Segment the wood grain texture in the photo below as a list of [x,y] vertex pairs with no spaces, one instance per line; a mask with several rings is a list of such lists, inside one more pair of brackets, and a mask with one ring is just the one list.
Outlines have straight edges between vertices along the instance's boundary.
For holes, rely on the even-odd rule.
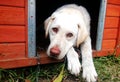
[[25,34],[26,46],[26,56],[28,56],[28,0],[25,0]]
[[[107,4],[107,8],[106,13],[107,16],[119,16],[120,12],[120,5],[117,5]],[[120,0],[119,0],[119,1],[120,1]]]
[[24,3],[26,1],[22,0],[1,0],[0,3],[0,5],[13,6],[24,7],[25,6]]
[[103,40],[102,45],[102,50],[104,50],[109,49],[107,50],[111,49],[114,49],[116,45],[116,40]]
[[104,39],[108,40],[106,39],[110,40],[108,39],[114,39],[112,40],[117,39],[118,29],[104,29],[103,38]]
[[116,56],[120,56],[120,17],[119,20],[119,25],[117,37],[116,50]]
[[30,58],[22,57],[24,58],[19,58],[7,60],[1,61],[0,59],[0,68],[8,69],[11,68],[16,68],[30,66],[37,65],[37,59],[35,58]]
[[25,43],[4,43],[0,44],[0,61],[3,60],[5,61],[8,60],[14,59],[21,58],[25,57]]
[[111,55],[114,53],[114,49],[103,49],[105,50],[101,50],[99,51],[93,50],[93,57],[101,57]]
[[115,28],[118,28],[119,24],[119,17],[106,17],[105,20],[105,26],[103,27],[108,28],[113,28],[111,29]]
[[24,8],[10,7],[4,6],[0,6],[0,24],[7,24],[5,25],[9,24],[7,25],[11,24],[14,25],[12,24],[17,25],[25,25],[25,15],[24,17],[25,13],[24,10],[25,12]]
[[[38,61],[36,57],[31,58],[23,57],[24,58],[20,58],[5,60],[0,60],[0,68],[6,68],[4,69],[12,68],[16,68],[30,66],[37,65],[38,63]],[[63,60],[59,61],[54,59],[47,56],[45,51],[43,52],[41,52],[40,57],[40,64],[47,64],[54,63],[63,62]],[[107,56],[107,55],[112,53],[115,51],[113,50],[107,50],[109,49],[102,51],[103,50],[99,51],[93,50],[93,56],[96,57]]]
[[120,5],[120,0],[108,0],[108,3],[112,4],[116,4]]
[[0,25],[0,42],[25,42],[25,26],[10,26]]

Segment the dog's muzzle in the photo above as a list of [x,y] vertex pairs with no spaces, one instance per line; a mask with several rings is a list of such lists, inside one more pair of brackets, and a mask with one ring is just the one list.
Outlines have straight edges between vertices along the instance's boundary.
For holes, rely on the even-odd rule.
[[61,52],[58,46],[55,46],[51,48],[50,51],[50,55],[53,57],[58,57]]

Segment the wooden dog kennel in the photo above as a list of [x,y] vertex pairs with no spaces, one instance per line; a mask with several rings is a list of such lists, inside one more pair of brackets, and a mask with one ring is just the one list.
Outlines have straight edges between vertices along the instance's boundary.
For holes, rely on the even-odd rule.
[[[40,51],[37,50],[37,45],[41,45],[44,47],[46,45],[45,40],[43,34],[41,30],[37,33],[36,34],[36,30],[39,30],[39,27],[43,29],[43,25],[38,26],[40,22],[41,24],[44,20],[44,19],[48,17],[56,8],[65,3],[73,3],[73,1],[67,2],[61,0],[55,1],[57,2],[50,0],[44,0],[43,2],[39,0],[1,0],[0,3],[0,68],[12,68],[30,66],[37,65],[38,63],[38,57],[40,61],[40,64],[45,64],[55,62],[57,61],[48,57],[43,49],[38,47]],[[120,52],[120,0],[98,0],[98,4],[96,0],[94,0],[98,5],[97,10],[93,9],[93,11],[92,8],[97,5],[93,5],[94,1],[92,4],[93,7],[89,10],[92,11],[92,17],[95,20],[91,23],[93,23],[93,27],[91,37],[92,37],[93,55],[95,57],[106,56],[111,53],[115,52],[116,56],[119,56]],[[87,7],[90,8],[89,4],[91,4],[91,2],[88,3],[86,2],[90,0],[83,0],[85,2],[81,2]],[[46,3],[46,2],[50,4],[50,8],[47,8]],[[74,3],[80,3],[82,0],[78,0]],[[47,11],[45,12],[39,12],[39,10],[43,11]],[[94,24],[95,21],[96,24]],[[37,55],[38,53],[39,57]],[[93,12],[95,11],[96,13]]]

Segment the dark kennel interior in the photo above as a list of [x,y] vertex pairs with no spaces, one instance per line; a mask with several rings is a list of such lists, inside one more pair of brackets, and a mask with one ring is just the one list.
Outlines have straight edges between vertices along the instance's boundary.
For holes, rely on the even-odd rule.
[[89,0],[41,0],[43,1],[39,0],[36,0],[36,44],[37,48],[44,49],[46,49],[49,43],[49,38],[46,39],[45,37],[44,26],[43,24],[45,19],[51,15],[57,8],[65,4],[73,3],[84,6],[88,11],[91,17],[91,32],[92,44],[92,48],[95,49],[96,41],[97,30],[98,22],[99,12],[100,4],[100,0],[91,0],[93,1]]

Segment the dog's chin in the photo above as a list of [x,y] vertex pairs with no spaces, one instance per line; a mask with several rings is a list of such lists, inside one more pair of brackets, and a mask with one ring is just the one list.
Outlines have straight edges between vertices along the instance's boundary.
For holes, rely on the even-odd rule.
[[65,58],[63,57],[57,57],[57,60],[61,60]]
[[64,57],[52,55],[52,54],[48,56],[57,60],[61,60],[65,58]]

